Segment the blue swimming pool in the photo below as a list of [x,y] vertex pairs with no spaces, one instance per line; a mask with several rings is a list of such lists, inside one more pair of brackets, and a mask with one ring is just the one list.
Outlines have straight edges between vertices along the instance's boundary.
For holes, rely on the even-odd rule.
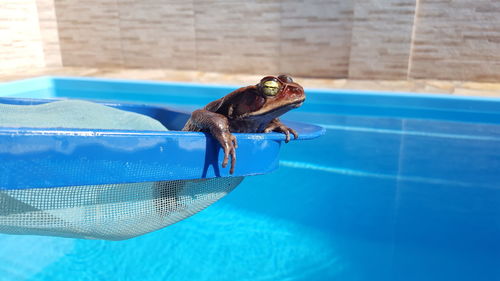
[[[324,90],[308,90],[308,99],[303,107],[286,115],[290,120],[320,124],[328,130],[320,139],[287,144],[282,148],[279,169],[267,175],[248,177],[229,195],[200,213],[167,228],[130,240],[112,242],[45,237],[0,235],[0,280],[305,280],[437,280],[500,280],[500,100],[464,98],[435,95],[413,95],[405,93],[379,93]],[[235,87],[65,78],[40,78],[12,83],[0,87],[3,96],[88,98],[106,100],[114,96],[130,102],[144,101],[181,107],[190,110],[225,94]],[[25,89],[22,95],[17,94],[20,87]]]

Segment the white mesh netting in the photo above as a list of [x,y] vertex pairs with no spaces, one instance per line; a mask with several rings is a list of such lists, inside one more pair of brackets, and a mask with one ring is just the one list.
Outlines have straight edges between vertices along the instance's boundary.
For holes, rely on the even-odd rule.
[[159,229],[184,219],[200,211],[229,193],[242,181],[244,177],[226,177],[221,178],[190,180],[181,180],[139,183],[41,188],[10,190],[0,190],[0,233],[15,234],[44,235],[91,239],[118,240],[127,239]]

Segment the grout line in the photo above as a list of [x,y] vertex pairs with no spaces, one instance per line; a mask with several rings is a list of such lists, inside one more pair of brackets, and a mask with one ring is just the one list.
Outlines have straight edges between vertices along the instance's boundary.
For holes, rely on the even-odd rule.
[[345,79],[349,79],[351,76],[351,60],[353,49],[353,43],[355,28],[355,10],[357,1],[351,1],[352,5],[352,11],[350,25],[350,30],[351,28],[349,43],[348,48],[349,48],[347,60],[347,64],[345,76]]
[[194,64],[194,70],[196,71],[200,71],[199,69],[198,50],[198,45],[197,26],[197,16],[196,9],[195,5],[196,5],[195,0],[191,0],[192,6],[193,25],[193,29],[194,53],[194,59],[195,57]]
[[410,47],[408,61],[407,76],[407,80],[410,79],[411,72],[413,65],[413,58],[415,39],[416,35],[416,31],[418,24],[418,17],[420,9],[420,0],[415,0],[415,8],[413,24],[411,36],[410,41]]
[[[61,38],[59,24],[59,19],[57,10],[56,0],[52,0],[51,2],[50,0],[53,9],[53,13],[55,25],[55,30],[57,34],[56,36],[57,38],[57,44],[59,60],[58,63],[62,69],[63,66],[64,68],[63,50],[62,52]],[[44,59],[45,61],[45,56]]]
[[118,22],[118,33],[120,45],[120,55],[121,61],[120,63],[121,67],[125,67],[126,63],[125,62],[123,42],[122,29],[122,20],[120,7],[119,0],[115,0]]
[[46,38],[43,36],[42,27],[40,16],[39,1],[35,1],[34,6],[35,11],[36,9],[36,18],[35,22],[36,22],[38,28],[37,29],[38,33],[37,33],[39,41],[39,46],[37,51],[39,54],[39,56],[41,52],[41,60],[43,67],[46,67],[47,63],[46,62],[46,52],[47,54],[46,45]]

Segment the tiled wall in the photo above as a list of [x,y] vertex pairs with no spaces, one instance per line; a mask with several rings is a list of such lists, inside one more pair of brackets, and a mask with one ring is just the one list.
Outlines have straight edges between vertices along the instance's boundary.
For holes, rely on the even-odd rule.
[[156,0],[89,0],[85,1],[55,0],[63,64],[74,66],[112,66],[190,69],[205,71],[255,73],[291,73],[296,75],[322,77],[346,77],[348,72],[353,10],[352,2],[340,0],[325,1],[287,0],[241,0],[219,1],[194,0],[188,1]]
[[377,79],[435,78],[498,81],[500,76],[500,2],[496,0],[235,0],[85,0],[1,0],[0,5],[0,67],[16,65],[167,68],[208,71],[264,74],[281,73],[313,77]]

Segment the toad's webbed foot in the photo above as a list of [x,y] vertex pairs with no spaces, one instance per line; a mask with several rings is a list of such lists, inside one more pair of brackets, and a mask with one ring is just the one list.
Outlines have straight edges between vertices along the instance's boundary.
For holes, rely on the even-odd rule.
[[237,141],[236,137],[232,134],[230,132],[227,128],[223,130],[217,130],[211,131],[212,136],[216,138],[222,147],[224,151],[224,158],[222,163],[222,167],[225,168],[227,165],[229,160],[229,156],[231,156],[231,161],[230,174],[234,174],[234,169],[236,162],[236,155]]
[[284,125],[280,120],[276,118],[277,119],[272,120],[264,130],[265,133],[274,132],[284,133],[286,137],[285,142],[287,144],[290,140],[290,133],[294,136],[294,140],[298,138],[298,134],[295,130]]

